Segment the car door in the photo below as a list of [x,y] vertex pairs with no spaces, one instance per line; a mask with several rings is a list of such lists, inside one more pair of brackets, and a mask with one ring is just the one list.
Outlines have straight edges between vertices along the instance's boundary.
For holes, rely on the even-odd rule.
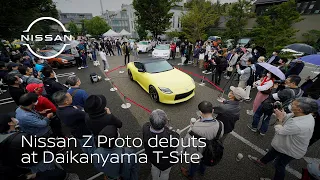
[[136,72],[136,77],[135,75],[136,80],[144,90],[148,91],[149,82],[148,73],[146,72],[139,72],[138,69],[141,69],[145,71],[144,65],[143,64],[139,62],[135,62],[136,69],[137,67],[135,74]]

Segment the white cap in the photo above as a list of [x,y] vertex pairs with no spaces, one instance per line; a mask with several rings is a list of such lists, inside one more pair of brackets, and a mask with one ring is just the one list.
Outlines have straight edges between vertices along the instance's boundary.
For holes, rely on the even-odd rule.
[[231,86],[230,89],[233,93],[236,99],[239,100],[245,99],[246,93],[244,89],[240,87],[237,87]]

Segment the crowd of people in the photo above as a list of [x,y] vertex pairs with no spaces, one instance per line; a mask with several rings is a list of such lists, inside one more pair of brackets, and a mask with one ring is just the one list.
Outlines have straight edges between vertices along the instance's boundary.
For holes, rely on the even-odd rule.
[[[270,150],[261,158],[250,156],[251,160],[261,167],[276,159],[274,179],[279,180],[285,178],[285,166],[294,159],[300,159],[305,155],[309,147],[319,139],[320,103],[319,97],[309,96],[299,87],[301,80],[299,74],[305,65],[302,61],[296,60],[287,65],[288,60],[279,56],[279,52],[274,52],[270,59],[266,60],[257,49],[244,49],[238,48],[228,51],[224,49],[216,42],[206,42],[198,41],[195,46],[186,41],[171,44],[170,49],[174,51],[173,58],[178,51],[184,64],[190,63],[203,69],[205,74],[215,73],[215,83],[220,84],[222,73],[226,73],[225,80],[232,80],[234,75],[238,74],[239,82],[238,87],[231,86],[228,95],[228,99],[223,99],[219,106],[213,106],[211,102],[203,101],[198,105],[198,120],[192,124],[188,132],[183,138],[183,144],[196,137],[205,138],[210,143],[203,147],[188,147],[172,146],[155,148],[148,142],[151,138],[160,137],[168,140],[172,137],[180,138],[181,135],[168,127],[169,118],[163,110],[157,109],[150,114],[149,122],[145,123],[142,128],[143,139],[145,151],[151,164],[152,180],[168,180],[172,165],[175,165],[168,156],[174,151],[198,154],[201,159],[200,163],[190,163],[188,169],[181,168],[182,175],[189,179],[194,179],[198,170],[203,175],[209,166],[206,160],[209,145],[213,147],[222,146],[224,140],[235,127],[238,120],[240,120],[241,102],[245,100],[250,100],[250,91],[252,86],[258,90],[255,97],[252,110],[247,110],[248,114],[253,116],[252,124],[247,124],[251,131],[258,132],[263,136],[267,133],[271,117],[274,113],[277,120],[274,127],[275,131]],[[43,164],[41,157],[37,163],[22,164],[21,160],[22,154],[34,151],[40,154],[45,150],[55,153],[63,152],[65,148],[51,148],[21,147],[22,137],[36,136],[40,138],[76,138],[83,152],[87,154],[96,153],[100,155],[134,153],[134,149],[116,147],[114,140],[98,148],[96,140],[100,134],[112,140],[125,135],[118,133],[124,123],[110,111],[106,97],[102,95],[90,95],[84,90],[80,88],[81,80],[76,76],[70,76],[65,83],[58,82],[52,67],[46,64],[41,60],[30,55],[24,50],[26,57],[14,58],[6,62],[1,60],[0,69],[1,80],[8,85],[8,90],[17,107],[14,113],[1,114],[0,118],[1,170],[1,179],[18,179],[21,175],[29,179],[78,179],[76,174],[68,173],[58,167],[53,163]],[[86,68],[86,58],[91,56],[93,61],[97,61],[97,50],[104,64],[104,70],[108,71],[107,53],[114,55],[111,42],[107,40],[99,43],[85,41],[79,46],[72,48],[79,69]],[[139,179],[139,164],[128,157],[123,163],[101,162],[95,159],[93,164],[96,169],[105,174],[106,179]],[[115,41],[118,55],[125,55],[125,64],[130,61],[131,51],[135,51],[135,44],[133,48],[126,42]],[[276,66],[286,75],[286,81],[280,81],[274,73],[265,70],[256,62],[265,62]],[[319,179],[319,169],[313,167],[320,164],[309,164],[308,169],[311,177]],[[162,151],[160,161],[156,161],[158,155],[154,151]],[[65,133],[62,128],[62,124],[70,130],[70,134]],[[86,135],[94,136],[88,141],[84,136]],[[257,128],[262,116],[261,128]],[[200,144],[200,139],[196,138],[196,144]],[[85,149],[84,144],[92,146]]]

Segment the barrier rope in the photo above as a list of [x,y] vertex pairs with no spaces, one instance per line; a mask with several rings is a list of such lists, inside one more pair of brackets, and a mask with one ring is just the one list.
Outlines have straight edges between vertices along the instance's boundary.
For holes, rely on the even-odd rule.
[[[117,87],[118,92],[122,95],[121,96],[125,97],[125,99],[129,101],[139,107],[146,111],[146,112],[151,113],[152,111],[138,103],[131,99],[125,96],[120,90],[113,82],[112,84],[116,89]],[[126,67],[124,66],[120,66],[118,67],[113,69],[105,73],[108,78],[110,77],[108,75],[109,73],[121,68]]]
[[[181,68],[176,68],[179,70],[186,73],[197,77],[202,79],[203,77],[203,76],[200,75],[189,71],[185,70]],[[208,78],[204,77],[204,79],[205,80],[212,85],[218,90],[222,92],[224,91],[224,90],[215,84],[210,80]]]

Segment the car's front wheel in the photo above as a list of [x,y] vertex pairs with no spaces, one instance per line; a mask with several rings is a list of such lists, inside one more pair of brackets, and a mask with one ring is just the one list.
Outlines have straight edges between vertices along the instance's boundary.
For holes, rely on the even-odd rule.
[[132,74],[130,70],[128,70],[128,75],[131,81],[133,81],[134,80]]
[[149,89],[149,93],[152,100],[156,102],[159,102],[159,98],[156,88],[154,86],[150,86]]

